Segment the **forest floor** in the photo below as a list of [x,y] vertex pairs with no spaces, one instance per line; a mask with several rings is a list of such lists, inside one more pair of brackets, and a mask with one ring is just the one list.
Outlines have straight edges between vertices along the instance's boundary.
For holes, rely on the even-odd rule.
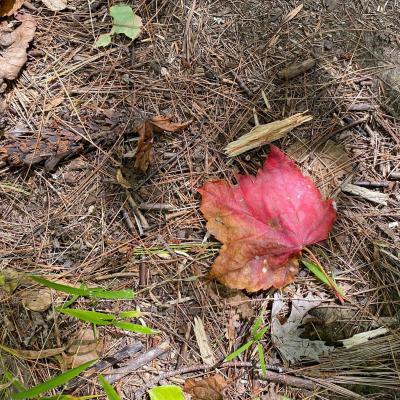
[[[66,143],[68,156],[48,172],[43,164],[54,156],[51,151],[14,168],[9,157],[0,162],[0,275],[10,280],[10,274],[34,274],[72,286],[99,286],[109,290],[132,289],[137,293],[132,301],[78,299],[73,307],[112,313],[135,309],[143,313],[135,322],[158,330],[157,335],[142,335],[107,326],[97,326],[98,337],[87,352],[115,364],[103,372],[105,376],[128,364],[132,372],[118,375],[112,383],[123,399],[145,398],[148,387],[169,383],[183,387],[186,379],[221,374],[227,385],[217,399],[328,399],[345,398],[396,399],[400,394],[399,361],[400,189],[397,181],[400,177],[400,29],[400,5],[399,1],[271,0],[157,0],[127,1],[143,21],[143,32],[136,41],[115,35],[110,46],[96,50],[93,45],[99,34],[111,29],[107,2],[71,0],[63,11],[51,12],[41,1],[33,0],[20,10],[33,16],[38,24],[24,69],[0,96],[0,149],[16,141],[27,144],[27,153],[35,154],[47,137],[75,137]],[[305,326],[303,337],[335,346],[335,350],[316,361],[304,360],[288,363],[273,343],[268,331],[261,339],[267,362],[267,377],[260,376],[257,347],[252,346],[227,365],[221,365],[226,356],[250,340],[251,327],[262,311],[264,325],[270,327],[274,290],[251,293],[229,289],[207,277],[221,245],[213,236],[206,235],[205,221],[200,211],[198,188],[209,179],[226,179],[234,183],[234,172],[255,174],[268,154],[268,145],[229,160],[223,150],[228,143],[255,126],[254,114],[262,124],[307,111],[314,119],[274,143],[294,159],[305,174],[310,175],[323,194],[336,200],[337,220],[329,239],[311,247],[323,266],[346,292],[346,301],[341,305],[330,289],[303,268],[294,283],[278,291],[285,302],[287,315],[294,296],[310,294],[324,298],[321,305],[312,311],[313,317]],[[71,340],[81,340],[89,325],[73,317],[58,313],[55,308],[67,299],[59,292],[51,291],[51,307],[42,312],[27,304],[26,296],[39,302],[50,294],[38,286],[26,284],[12,291],[0,291],[0,344],[9,348],[34,351],[30,357],[0,352],[4,399],[14,390],[7,385],[6,370],[29,388],[71,367],[80,350],[71,351]],[[171,114],[173,121],[193,121],[184,131],[155,134],[153,146],[154,157],[149,172],[127,189],[120,186],[115,174],[125,155],[135,149],[133,126],[139,118]],[[300,63],[310,58],[316,59],[316,66],[289,80],[279,79],[278,72],[292,63]],[[103,392],[93,374],[64,392],[79,396]],[[382,328],[381,334],[348,349],[341,340]],[[369,196],[341,190],[349,183],[383,195],[380,205]],[[136,352],[117,357],[118,351],[132,345],[149,360],[138,364]],[[58,355],[39,357],[47,349],[61,349]],[[77,140],[80,147],[75,153],[69,146]],[[290,14],[300,3],[304,5],[296,15]],[[164,372],[171,372],[169,379],[161,379]],[[129,196],[140,206],[132,208]],[[208,356],[213,367],[204,367]],[[152,358],[149,349],[158,353]]]

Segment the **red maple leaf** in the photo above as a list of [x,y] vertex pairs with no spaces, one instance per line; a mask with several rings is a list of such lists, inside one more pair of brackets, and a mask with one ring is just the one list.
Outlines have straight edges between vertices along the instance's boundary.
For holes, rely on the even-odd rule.
[[258,171],[257,176],[237,176],[238,185],[233,186],[222,180],[206,182],[199,190],[202,196],[201,210],[206,218],[208,231],[223,243],[220,253],[213,265],[211,275],[229,287],[254,291],[271,287],[280,288],[292,282],[298,271],[298,258],[304,246],[326,239],[335,220],[336,214],[332,200],[322,200],[321,194],[310,178],[304,176],[295,164],[275,146],[271,146],[271,151],[262,169]]

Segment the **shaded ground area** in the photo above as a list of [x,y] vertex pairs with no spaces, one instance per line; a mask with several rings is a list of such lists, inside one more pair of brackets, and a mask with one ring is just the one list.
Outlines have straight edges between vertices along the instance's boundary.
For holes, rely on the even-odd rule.
[[[160,335],[146,337],[106,327],[98,328],[104,357],[140,340],[146,349],[168,343],[169,351],[116,382],[117,389],[128,399],[161,373],[204,363],[193,328],[196,318],[202,320],[215,361],[219,361],[248,340],[251,326],[261,309],[269,324],[274,291],[253,294],[231,291],[206,278],[220,245],[207,235],[196,189],[210,178],[224,178],[233,182],[234,172],[255,174],[268,153],[268,146],[229,160],[222,150],[229,142],[254,126],[254,113],[262,124],[308,110],[314,121],[298,128],[276,144],[296,160],[326,196],[335,198],[339,218],[329,239],[312,250],[347,293],[348,301],[340,306],[330,291],[304,269],[294,283],[281,291],[288,304],[295,293],[324,295],[324,302],[314,313],[304,335],[333,344],[359,333],[387,326],[386,334],[349,349],[339,348],[319,362],[285,364],[267,335],[262,342],[271,368],[288,368],[291,376],[306,377],[314,386],[297,389],[278,380],[261,379],[256,368],[242,367],[220,369],[229,384],[224,394],[227,399],[287,396],[291,398],[396,398],[400,341],[398,336],[399,216],[400,194],[396,180],[400,175],[398,101],[399,67],[398,1],[305,1],[303,9],[291,19],[287,16],[300,4],[294,1],[151,1],[129,2],[145,22],[143,34],[135,43],[118,36],[105,51],[92,48],[96,37],[109,29],[108,5],[101,2],[72,1],[65,11],[54,13],[35,0],[27,11],[36,17],[39,24],[26,67],[15,82],[10,84],[0,100],[2,137],[0,145],[30,137],[36,144],[46,135],[73,135],[83,148],[48,173],[42,165],[13,169],[3,161],[0,173],[0,266],[23,272],[35,273],[71,284],[99,285],[109,289],[133,288],[137,294],[134,302],[78,302],[79,307],[111,312],[137,308],[143,312],[140,322],[160,330]],[[1,293],[1,316],[4,320],[0,342],[12,348],[39,350],[62,347],[87,325],[49,310],[45,312],[28,311],[17,296]],[[158,134],[154,140],[154,161],[148,174],[133,183],[132,195],[150,226],[141,235],[126,193],[114,176],[125,155],[136,148],[132,128],[138,117],[169,114],[177,121],[194,120],[183,132]],[[0,363],[29,387],[57,374],[64,365],[57,357],[29,361],[3,354]],[[317,59],[316,67],[289,81],[276,77],[281,68],[311,58]],[[341,190],[344,184],[361,183],[370,190],[387,194],[386,205]],[[76,387],[75,394],[96,393],[96,379],[90,379]],[[169,382],[182,385],[187,377],[200,374],[177,373]],[[237,359],[244,362],[257,361],[256,351],[249,350]]]

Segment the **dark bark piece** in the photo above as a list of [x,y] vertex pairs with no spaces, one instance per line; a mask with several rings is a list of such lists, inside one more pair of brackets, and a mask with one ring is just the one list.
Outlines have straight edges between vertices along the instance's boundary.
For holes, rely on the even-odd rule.
[[67,157],[78,154],[83,151],[83,146],[80,142],[80,136],[66,130],[60,132],[48,131],[42,133],[40,138],[28,137],[20,137],[10,138],[6,144],[0,148],[0,159],[4,159],[11,167],[19,167],[24,166],[28,167],[45,161],[45,168],[48,172],[54,170],[58,163]]

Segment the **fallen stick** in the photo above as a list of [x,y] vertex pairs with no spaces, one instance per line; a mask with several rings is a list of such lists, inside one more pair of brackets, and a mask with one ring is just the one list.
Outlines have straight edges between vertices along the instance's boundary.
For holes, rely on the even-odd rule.
[[66,388],[69,390],[74,389],[80,385],[86,382],[89,378],[95,374],[95,372],[99,372],[114,365],[124,359],[132,355],[132,354],[140,352],[144,347],[142,343],[138,342],[133,344],[126,346],[112,355],[107,357],[107,359],[97,361],[89,370],[89,374],[82,377],[77,377],[72,380],[68,383]]
[[367,189],[363,187],[354,185],[349,183],[347,183],[341,186],[342,191],[351,194],[365,199],[377,204],[386,206],[389,199],[389,195],[387,194]]
[[[310,380],[285,374],[279,367],[271,366],[267,366],[267,376],[259,379],[263,379],[289,386],[297,387],[303,389],[314,390],[318,385]],[[162,381],[169,378],[179,375],[187,374],[188,373],[202,370],[206,371],[215,369],[216,366],[211,366],[207,364],[200,364],[179,369],[163,373],[143,386],[134,393],[136,399],[140,399],[140,397],[144,395],[147,390],[157,385]],[[217,364],[218,369],[227,368],[256,368],[257,366],[251,362],[227,362],[219,365]]]
[[138,222],[138,226],[143,228],[143,230],[145,230],[149,229],[149,225],[146,219],[139,209],[138,205],[132,196],[126,188],[126,193],[127,199],[131,207],[136,219],[136,222],[140,221],[140,225]]
[[235,71],[232,70],[231,73],[238,85],[246,94],[249,97],[253,97],[254,94],[248,87]]
[[163,342],[160,346],[152,348],[145,353],[128,362],[126,366],[113,370],[112,374],[105,375],[105,379],[106,379],[108,383],[113,384],[125,376],[134,371],[149,363],[156,358],[167,352],[169,350],[170,346],[168,342]]

